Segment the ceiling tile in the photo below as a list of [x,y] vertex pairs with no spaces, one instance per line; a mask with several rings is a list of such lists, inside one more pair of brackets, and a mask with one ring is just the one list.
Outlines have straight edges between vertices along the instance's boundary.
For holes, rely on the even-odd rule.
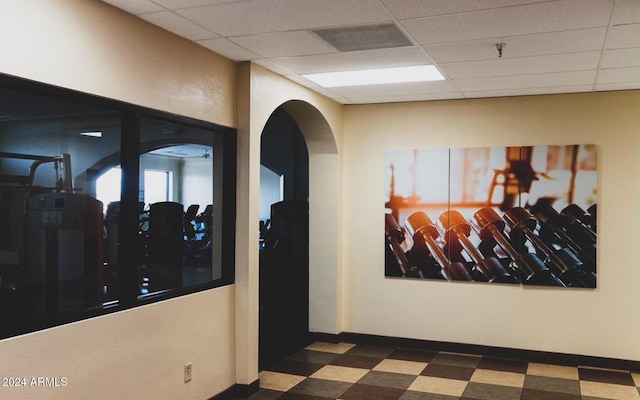
[[398,95],[434,94],[441,93],[450,93],[457,92],[457,88],[449,81],[437,81],[433,82],[408,83],[398,84],[376,85],[331,88],[332,92],[347,98],[357,97],[378,96],[384,96],[390,93]]
[[333,99],[343,104],[349,101],[342,96],[338,94],[330,88],[325,88],[320,86],[315,83],[310,81],[303,77],[295,74],[285,75],[286,78],[303,86],[307,87],[316,92],[323,95]]
[[595,28],[517,36],[477,40],[465,42],[430,45],[422,46],[436,63],[497,59],[498,54],[495,43],[506,43],[502,57],[520,57],[591,51],[602,49],[606,33],[606,27]]
[[309,80],[302,76],[297,74],[293,74],[289,72],[285,77],[293,81],[302,85],[313,89],[314,90],[324,90],[325,93],[331,93],[332,96],[337,96],[337,94],[332,92],[330,88],[325,88],[310,80]]
[[216,4],[221,4],[236,1],[238,0],[154,0],[155,2],[164,6],[171,9],[192,8],[190,7],[206,6]]
[[[270,59],[262,58],[252,60],[252,62],[265,68],[277,74],[282,75],[290,79],[290,76],[294,76],[292,71],[288,70],[273,62]],[[311,81],[307,81],[308,84]]]
[[149,13],[140,15],[140,17],[151,23],[161,27],[187,39],[194,40],[199,40],[216,38],[219,36],[209,31],[201,26],[196,24],[181,16],[170,11],[162,11],[164,12]]
[[335,53],[336,50],[308,31],[291,31],[289,32],[282,32],[270,33],[246,36],[232,38],[231,40],[239,45],[265,57],[286,57],[318,54]]
[[622,83],[614,83],[596,84],[596,91],[610,91],[625,90],[629,90],[640,89],[640,82],[626,82]]
[[438,65],[447,78],[452,79],[459,79],[516,75],[535,74],[555,72],[589,70],[590,69],[594,70],[598,67],[600,52],[584,52],[531,57],[505,58],[496,58],[492,60],[466,62],[443,64]]
[[426,18],[407,20],[402,23],[407,32],[420,44],[431,44],[470,40],[485,38],[509,36],[597,27],[608,25],[612,0],[594,0],[587,2],[583,0],[563,0],[512,7]]
[[391,22],[391,18],[379,3],[368,0],[325,0],[321,1],[307,0],[290,1],[286,0],[252,0],[246,1],[179,10],[181,14],[223,36],[238,36],[269,32],[274,32],[368,23],[383,22]]
[[409,47],[370,51],[366,51],[339,53],[309,56],[278,58],[272,60],[286,69],[302,74],[321,72],[352,70],[414,65],[431,64],[431,60],[417,47]]
[[599,84],[613,83],[626,82],[640,82],[640,67],[630,67],[628,68],[618,68],[604,69],[600,70],[598,75],[597,82]]
[[365,104],[384,103],[405,102],[420,101],[443,100],[447,100],[462,99],[463,97],[461,94],[456,92],[457,93],[441,93],[436,95],[432,94],[399,95],[374,96],[360,97],[355,97],[349,98],[350,103],[355,104]]
[[578,71],[576,72],[563,72],[542,74],[484,78],[466,79],[455,80],[457,86],[462,92],[477,91],[511,90],[516,89],[550,88],[560,86],[593,85],[596,73],[595,71]]
[[150,0],[102,0],[106,3],[110,4],[127,12],[131,14],[137,15],[143,13],[155,12],[159,11],[163,11],[166,9],[161,6]]
[[626,49],[613,49],[604,51],[600,67],[603,68],[614,68],[635,67],[640,66],[640,48],[628,48]]
[[640,23],[640,2],[637,0],[616,0],[611,19],[611,24],[615,25],[636,23]]
[[465,92],[465,97],[470,98],[502,97],[509,96],[537,95],[550,94],[574,93],[589,92],[593,90],[593,85],[576,85],[574,86],[560,86],[548,88],[529,88],[521,89],[499,90],[475,91],[471,91]]
[[451,14],[481,10],[499,8],[521,5],[541,2],[546,0],[457,0],[453,1],[449,0],[429,0],[428,2],[423,0],[380,0],[398,20],[418,18]]
[[631,24],[627,25],[614,26],[610,29],[606,39],[605,45],[607,49],[623,48],[640,47],[640,24]]
[[198,44],[234,61],[247,61],[260,58],[260,56],[224,38],[220,38],[218,39],[212,39],[197,41]]

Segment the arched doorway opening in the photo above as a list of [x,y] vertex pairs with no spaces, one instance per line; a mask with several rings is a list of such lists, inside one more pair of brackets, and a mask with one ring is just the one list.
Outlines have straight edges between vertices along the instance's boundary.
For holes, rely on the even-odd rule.
[[262,369],[284,358],[308,344],[310,340],[309,329],[309,210],[308,204],[309,190],[309,156],[305,140],[298,126],[290,114],[282,108],[277,108],[268,120],[261,135],[260,235],[259,290],[259,368]]

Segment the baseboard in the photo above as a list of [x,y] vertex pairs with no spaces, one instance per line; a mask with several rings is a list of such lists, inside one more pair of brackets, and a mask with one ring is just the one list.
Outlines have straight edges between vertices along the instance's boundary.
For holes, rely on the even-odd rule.
[[260,387],[259,382],[259,378],[253,382],[249,384],[235,384],[235,395],[242,398],[247,398],[259,391]]
[[314,342],[323,342],[335,344],[339,343],[344,341],[342,333],[337,334],[321,333],[318,332],[314,333],[310,333],[311,337],[312,337]]
[[230,387],[224,391],[210,398],[209,400],[233,400],[239,398],[247,398],[259,391],[259,379],[249,384],[236,384]]
[[640,372],[640,361],[561,353],[519,349],[469,344],[403,338],[345,332],[337,334],[316,333],[312,334],[316,341],[322,341],[332,343],[346,342],[358,344],[367,344],[397,347],[403,347],[431,351],[442,351],[480,355],[493,357],[517,359],[532,362],[570,366],[584,366]]
[[235,385],[230,387],[224,391],[210,398],[209,400],[233,400],[235,396]]

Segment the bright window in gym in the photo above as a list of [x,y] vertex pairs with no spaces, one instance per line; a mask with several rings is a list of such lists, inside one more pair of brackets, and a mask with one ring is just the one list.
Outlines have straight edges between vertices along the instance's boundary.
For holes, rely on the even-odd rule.
[[144,170],[144,203],[151,204],[158,202],[173,200],[173,189],[172,191],[173,172],[164,170]]
[[235,131],[204,122],[0,75],[0,234],[0,339],[197,291],[233,283],[234,268],[235,190]]
[[102,202],[104,212],[106,212],[106,206],[110,203],[115,202],[120,200],[121,192],[121,167],[113,167],[96,179],[96,198]]

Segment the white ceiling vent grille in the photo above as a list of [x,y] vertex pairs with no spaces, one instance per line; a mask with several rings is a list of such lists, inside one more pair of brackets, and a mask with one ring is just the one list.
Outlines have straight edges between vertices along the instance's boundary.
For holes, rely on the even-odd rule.
[[399,30],[395,24],[377,24],[375,25],[365,25],[348,27],[332,28],[313,30],[312,32],[341,52],[393,48],[411,46],[413,45],[409,39]]

